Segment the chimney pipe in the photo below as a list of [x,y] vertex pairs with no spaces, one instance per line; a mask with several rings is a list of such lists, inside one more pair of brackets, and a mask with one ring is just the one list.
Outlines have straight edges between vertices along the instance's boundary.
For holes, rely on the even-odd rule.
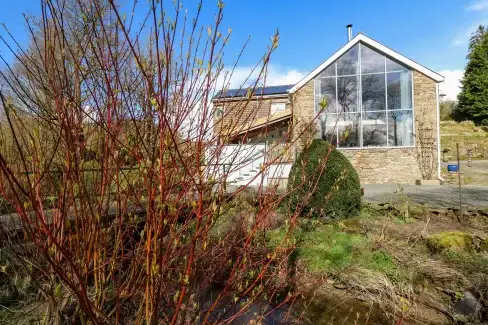
[[352,29],[353,25],[351,24],[349,24],[345,27],[347,28],[348,38],[348,42],[351,41],[352,37]]

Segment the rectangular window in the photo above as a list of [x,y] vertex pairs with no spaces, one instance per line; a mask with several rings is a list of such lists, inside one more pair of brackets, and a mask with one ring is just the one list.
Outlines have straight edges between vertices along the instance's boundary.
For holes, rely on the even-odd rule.
[[315,86],[320,89],[315,101],[316,103],[316,114],[320,114],[335,113],[337,112],[336,103],[336,77],[328,78],[322,78],[318,79],[318,85]]
[[413,112],[410,110],[406,110],[404,111],[394,111],[388,112],[388,145],[393,147],[400,146],[413,146]]
[[284,111],[286,107],[286,103],[271,103],[271,110],[270,108],[271,114],[275,114],[275,113],[280,111]]
[[386,116],[385,112],[371,112],[367,113],[363,113],[363,118],[362,122],[363,130],[363,147],[381,147],[387,145],[387,131]]
[[337,87],[338,107],[339,113],[348,113],[357,112],[359,107],[358,98],[358,76],[350,76],[346,77],[337,77]]
[[387,88],[388,110],[408,109],[412,109],[412,84],[411,75],[410,71],[404,71],[400,72],[393,72],[387,74]]
[[363,111],[374,111],[385,110],[386,99],[385,96],[385,73],[380,73],[382,74],[364,75],[362,77],[362,103]]
[[217,118],[217,119],[222,117],[224,112],[224,110],[222,106],[215,106],[214,113],[214,117]]
[[338,130],[339,146],[342,148],[347,147],[351,148],[360,147],[360,129],[361,113],[349,113],[339,117],[337,125]]
[[319,119],[319,126],[320,138],[332,144],[337,146],[337,114],[324,114],[326,115],[321,115]]

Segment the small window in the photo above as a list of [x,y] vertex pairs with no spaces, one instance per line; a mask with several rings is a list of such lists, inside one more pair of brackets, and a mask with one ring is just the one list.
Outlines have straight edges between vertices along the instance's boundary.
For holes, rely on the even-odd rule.
[[221,118],[223,114],[224,111],[223,108],[224,107],[218,106],[215,109],[214,113],[214,117],[217,118]]
[[316,95],[316,114],[325,113],[336,113],[337,100],[336,97],[337,88],[336,83],[336,78],[322,78],[317,80],[316,90],[317,88],[320,91]]
[[287,103],[272,103],[271,106],[271,114],[275,114],[277,112],[285,110],[286,104]]

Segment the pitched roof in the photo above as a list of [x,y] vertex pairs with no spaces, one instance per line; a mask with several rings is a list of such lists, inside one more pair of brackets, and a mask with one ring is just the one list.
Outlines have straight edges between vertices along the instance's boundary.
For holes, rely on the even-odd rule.
[[[268,86],[264,87],[257,87],[254,91],[253,95],[256,96],[277,95],[280,94],[287,94],[290,89],[295,85],[291,84],[289,85]],[[248,90],[251,91],[253,87],[248,87],[250,88],[229,89],[223,91],[219,91],[212,99],[236,98],[244,97],[248,95]]]
[[282,121],[291,118],[291,110],[286,108],[285,110],[277,112],[269,116],[259,118],[255,120],[243,125],[237,130],[236,134],[240,134],[264,127],[274,123]]
[[360,42],[364,43],[411,68],[420,72],[431,78],[437,82],[441,82],[444,81],[444,77],[437,73],[402,55],[395,51],[385,46],[365,35],[360,33],[319,66],[306,76],[288,91],[292,94],[316,76],[348,50],[355,45]]

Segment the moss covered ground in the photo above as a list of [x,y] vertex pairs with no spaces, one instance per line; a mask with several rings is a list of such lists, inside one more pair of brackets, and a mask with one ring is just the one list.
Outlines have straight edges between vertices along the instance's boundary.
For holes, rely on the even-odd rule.
[[[410,204],[405,212],[405,205],[387,206],[380,211],[367,206],[363,208],[359,217],[340,221],[320,222],[303,221],[288,236],[289,243],[296,246],[296,258],[298,267],[303,267],[306,280],[321,278],[326,279],[314,294],[314,301],[311,305],[309,322],[319,324],[355,324],[369,317],[374,318],[373,323],[389,322],[403,319],[401,323],[450,324],[458,317],[453,305],[463,298],[466,291],[471,289],[483,303],[488,303],[488,218],[482,216],[464,219],[461,225],[456,217],[431,213],[428,208]],[[284,225],[267,234],[268,245],[275,246],[288,234]],[[351,317],[357,313],[359,319]],[[331,309],[332,301],[336,307]]]

